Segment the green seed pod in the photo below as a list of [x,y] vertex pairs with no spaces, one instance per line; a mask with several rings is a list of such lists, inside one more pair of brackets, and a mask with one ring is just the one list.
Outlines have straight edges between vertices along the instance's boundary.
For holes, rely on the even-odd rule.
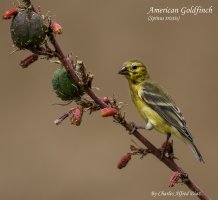
[[75,82],[71,77],[64,67],[59,67],[54,73],[52,81],[52,85],[54,90],[59,98],[61,98],[63,101],[74,100],[81,97],[84,93],[84,92]]
[[39,15],[31,9],[27,9],[17,13],[12,20],[11,26],[10,31],[11,29],[11,36],[14,44],[21,49],[27,49],[31,47],[38,46],[43,42],[46,36],[46,29],[47,29],[41,16]]

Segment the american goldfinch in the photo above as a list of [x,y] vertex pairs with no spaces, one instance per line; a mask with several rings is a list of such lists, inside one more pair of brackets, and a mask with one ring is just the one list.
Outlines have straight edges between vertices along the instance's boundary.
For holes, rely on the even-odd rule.
[[124,63],[122,68],[119,72],[119,74],[123,75],[127,78],[129,85],[131,96],[134,103],[138,111],[146,123],[146,130],[154,129],[161,133],[167,134],[167,142],[172,134],[183,140],[191,149],[197,158],[200,162],[204,162],[203,158],[201,154],[193,142],[193,138],[187,127],[186,122],[179,109],[175,103],[169,95],[155,82],[150,78],[149,74],[145,65],[141,61],[137,60],[131,60]]

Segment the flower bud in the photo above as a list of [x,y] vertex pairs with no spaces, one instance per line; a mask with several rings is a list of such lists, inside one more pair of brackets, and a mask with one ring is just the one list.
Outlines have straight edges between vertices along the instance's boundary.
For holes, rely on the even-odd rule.
[[7,10],[3,15],[3,19],[8,20],[6,19],[11,19],[13,16],[17,14],[17,8],[11,8]]
[[132,154],[128,153],[122,157],[119,161],[117,165],[117,168],[120,169],[121,169],[127,166],[128,163],[131,159],[131,155]]
[[37,54],[33,54],[29,56],[20,62],[20,66],[24,68],[28,67],[30,65],[34,62],[38,60],[39,56]]
[[101,116],[104,117],[114,116],[114,115],[118,114],[118,110],[114,108],[103,108],[105,109],[101,109]]
[[169,187],[173,187],[177,182],[178,184],[178,182],[181,177],[181,173],[177,171],[174,171],[173,174],[170,179],[169,183]]
[[62,30],[63,30],[60,24],[56,22],[52,22],[50,26],[51,29],[54,33],[58,34],[62,34]]
[[73,124],[77,126],[79,126],[81,124],[83,113],[83,108],[81,107],[77,107],[73,109],[72,112],[71,120],[71,124]]

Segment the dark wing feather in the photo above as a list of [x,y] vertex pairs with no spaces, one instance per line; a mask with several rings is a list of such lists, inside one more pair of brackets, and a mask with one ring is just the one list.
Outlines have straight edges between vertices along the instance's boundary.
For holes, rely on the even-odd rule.
[[185,137],[191,141],[193,141],[193,139],[191,133],[187,130],[186,123],[186,122],[179,109],[175,104],[173,100],[165,93],[163,91],[157,84],[158,83],[149,83],[147,82],[143,84],[143,89],[139,94],[140,97],[155,111],[169,124],[174,127]]

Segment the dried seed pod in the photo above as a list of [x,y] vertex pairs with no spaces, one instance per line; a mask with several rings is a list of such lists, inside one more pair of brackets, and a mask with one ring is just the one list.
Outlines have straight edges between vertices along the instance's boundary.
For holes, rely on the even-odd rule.
[[46,31],[47,29],[41,16],[35,12],[31,9],[25,9],[27,10],[19,11],[14,17],[12,21],[10,31],[11,29],[11,36],[14,44],[21,49],[27,49],[39,46],[44,40],[46,36]]
[[52,85],[54,90],[59,98],[60,98],[64,101],[73,100],[80,98],[84,93],[84,92],[81,87],[76,84],[64,67],[59,67],[54,73],[52,81]]

